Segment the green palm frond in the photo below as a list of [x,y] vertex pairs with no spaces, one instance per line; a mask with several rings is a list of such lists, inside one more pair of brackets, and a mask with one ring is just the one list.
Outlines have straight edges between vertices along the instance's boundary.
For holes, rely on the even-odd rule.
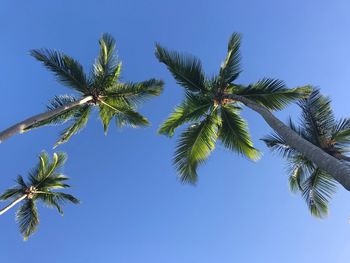
[[5,190],[5,192],[0,195],[0,200],[7,200],[12,198],[16,198],[20,196],[21,195],[23,195],[23,189],[19,187],[16,187],[12,188]]
[[345,144],[345,145],[350,143],[350,120],[349,118],[345,118],[337,121],[337,123],[333,128],[331,132],[331,139],[337,143],[340,144]]
[[336,190],[336,183],[333,178],[323,171],[317,168],[310,175],[307,180],[302,183],[302,194],[307,204],[312,215],[322,218],[328,214],[328,204],[330,199]]
[[121,128],[125,126],[129,126],[134,128],[148,126],[150,125],[149,121],[146,118],[130,107],[119,108],[121,109],[115,114],[116,126]]
[[[116,110],[103,104],[102,103],[99,107],[99,115],[103,125],[105,135],[106,134],[107,134],[108,129],[110,122],[115,115],[116,114]],[[106,100],[109,101],[108,99]],[[109,103],[111,102],[107,102]]]
[[59,153],[54,153],[53,156],[51,163],[47,163],[46,166],[45,173],[45,177],[49,177],[55,173],[57,169],[59,169],[63,166],[67,159],[67,155],[66,154],[62,152],[57,152]]
[[74,204],[78,204],[81,202],[73,196],[71,195],[59,192],[42,192],[38,197],[43,203],[49,207],[56,208],[61,215],[63,215],[63,212],[62,205],[67,204],[65,203],[70,202]]
[[17,183],[19,187],[23,189],[28,187],[24,180],[24,178],[20,175],[18,175],[16,179],[16,183]]
[[61,180],[58,178],[53,177],[49,177],[44,180],[39,185],[43,190],[48,189],[56,190],[57,189],[69,188],[71,186],[63,182],[63,180]]
[[293,167],[291,175],[289,177],[289,185],[290,191],[296,193],[300,191],[302,191],[301,181],[304,176],[305,172],[303,168],[303,166],[299,165],[300,166],[295,166]]
[[36,59],[44,64],[44,66],[54,73],[59,81],[64,85],[77,91],[84,94],[88,92],[88,86],[89,86],[87,78],[80,63],[72,58],[64,54],[54,50],[46,49],[34,49],[29,53]]
[[67,155],[66,154],[62,152],[55,153],[54,152],[53,157],[51,162],[49,156],[47,152],[43,151],[39,156],[39,160],[38,164],[29,174],[29,182],[31,186],[40,187],[38,186],[44,187],[52,178],[56,179],[57,175],[57,170],[63,167],[67,159]]
[[229,105],[226,105],[221,108],[221,116],[222,122],[219,131],[219,138],[222,142],[225,147],[229,149],[245,156],[253,160],[258,160],[261,156],[260,152],[254,148],[249,133],[247,124],[244,119],[242,119],[236,109]]
[[299,105],[302,110],[302,124],[306,133],[307,133],[309,137],[311,142],[320,147],[324,147],[322,142],[329,137],[332,130],[336,125],[334,116],[330,105],[331,101],[328,97],[322,96],[319,91],[320,90],[315,89],[312,93],[309,98],[301,100],[299,103]]
[[240,34],[234,33],[233,33],[229,41],[228,46],[228,50],[226,58],[222,65],[221,64],[219,76],[222,83],[223,84],[228,84],[232,82],[237,79],[241,71],[240,66],[241,57],[240,54],[239,50],[240,46],[241,38]]
[[107,89],[106,92],[108,97],[117,98],[124,98],[133,104],[137,104],[155,96],[159,96],[163,90],[163,85],[164,85],[163,81],[154,79],[149,80],[136,83],[129,82],[125,83],[117,83]]
[[77,133],[86,126],[91,110],[91,106],[89,105],[84,105],[86,106],[82,106],[79,110],[74,116],[73,120],[73,124],[67,128],[62,132],[59,140],[55,143],[54,147],[56,147],[60,144],[67,142],[73,135]]
[[20,231],[20,232],[23,236],[24,240],[27,240],[29,236],[35,232],[39,223],[39,217],[37,209],[33,199],[27,199],[19,209],[16,214],[16,219],[19,225]]
[[195,92],[206,91],[205,84],[205,76],[203,72],[201,62],[197,58],[190,56],[185,56],[178,53],[174,51],[170,51],[162,47],[158,44],[156,44],[156,49],[155,54],[159,61],[165,64],[177,82],[177,83],[190,91]]
[[198,165],[205,162],[209,155],[214,149],[216,140],[218,136],[217,131],[218,119],[217,121],[216,111],[214,111],[203,120],[199,123],[192,125],[188,128],[182,133],[177,146],[174,159],[174,163],[178,170],[181,181],[191,183],[195,183],[197,179],[197,172],[196,172]]
[[115,118],[117,127],[129,126],[134,127],[148,126],[149,124],[148,120],[140,114],[134,110],[134,109],[127,101],[122,98],[110,98],[112,97],[104,99],[106,100],[101,100],[100,109],[99,114],[103,124],[105,133],[107,133],[108,127],[112,118]]
[[118,80],[120,74],[121,68],[121,64],[118,60],[115,52],[115,41],[111,35],[104,33],[100,39],[99,42],[100,47],[100,51],[98,57],[93,66],[93,77],[94,79],[93,84],[93,88],[100,90],[104,90],[112,85]]
[[40,153],[39,157],[39,161],[35,167],[29,172],[29,177],[28,175],[30,185],[37,185],[40,181],[40,180],[45,178],[46,177],[47,169],[50,163],[50,159],[48,153],[44,151]]
[[284,82],[280,80],[266,78],[259,81],[246,87],[238,86],[233,86],[231,92],[237,95],[245,97],[262,105],[267,108],[271,110],[280,110],[287,106],[290,102],[307,97],[309,96],[312,90],[310,86],[299,87],[292,89],[287,88]]
[[194,121],[198,121],[204,115],[208,112],[209,108],[213,105],[213,102],[209,99],[205,97],[191,94],[192,93],[187,93],[186,99],[182,104],[175,108],[174,112],[170,114],[168,118],[160,127],[158,131],[161,134],[168,135],[166,136],[172,137],[176,128],[180,126],[186,122]]

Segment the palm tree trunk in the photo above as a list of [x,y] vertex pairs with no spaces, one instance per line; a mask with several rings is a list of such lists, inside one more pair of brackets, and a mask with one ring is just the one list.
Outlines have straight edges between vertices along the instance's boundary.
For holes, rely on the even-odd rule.
[[332,156],[328,154],[316,146],[301,137],[277,118],[266,108],[244,97],[237,95],[228,95],[228,97],[237,101],[240,101],[248,107],[262,116],[269,126],[291,146],[302,154],[307,158],[329,174],[346,189],[350,191],[350,166],[344,162],[339,160]]
[[39,122],[47,120],[65,111],[73,108],[77,106],[85,104],[92,100],[94,98],[91,96],[87,96],[80,100],[69,103],[53,110],[48,111],[34,116],[27,119],[16,124],[12,126],[7,129],[0,132],[0,143],[12,136],[18,133],[21,133],[25,131],[25,129]]
[[334,157],[340,160],[344,160],[345,161],[350,162],[350,157],[342,154],[336,154]]
[[27,194],[25,194],[20,197],[11,202],[11,203],[2,209],[0,211],[0,215],[4,214],[4,213],[10,209],[18,203],[25,199],[26,197],[27,199]]

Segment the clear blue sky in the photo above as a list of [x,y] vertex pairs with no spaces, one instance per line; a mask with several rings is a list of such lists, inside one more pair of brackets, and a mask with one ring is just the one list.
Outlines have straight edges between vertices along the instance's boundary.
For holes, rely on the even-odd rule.
[[[244,71],[239,81],[243,83],[253,82],[263,77],[281,78],[291,87],[310,83],[319,86],[324,94],[331,95],[335,112],[338,117],[349,116],[350,50],[350,5],[348,1],[298,0],[290,1],[268,0],[167,1],[161,0],[135,1],[100,0],[68,1],[20,1],[0,0],[1,78],[0,129],[44,110],[48,100],[57,94],[71,93],[68,89],[55,82],[54,77],[28,54],[29,49],[44,47],[58,49],[76,58],[89,70],[98,50],[98,39],[103,32],[110,32],[116,39],[120,57],[123,62],[122,79],[137,81],[153,77],[162,78],[166,83],[164,95],[147,103],[140,109],[152,122],[152,127],[145,129],[111,129],[107,137],[103,135],[102,126],[95,113],[82,133],[58,149],[69,152],[69,159],[64,171],[69,176],[74,187],[69,191],[82,200],[81,206],[65,206],[65,216],[61,218],[56,211],[40,207],[40,222],[39,231],[23,243],[14,219],[14,210],[0,218],[0,262],[73,263],[117,262],[128,263],[226,263],[237,262],[290,263],[295,262],[342,263],[349,262],[350,254],[350,201],[350,194],[340,188],[331,204],[331,213],[327,219],[321,220],[311,217],[303,200],[289,192],[283,162],[279,157],[271,155],[259,139],[270,131],[266,124],[255,114],[247,110],[243,114],[249,121],[250,129],[257,146],[264,152],[264,158],[255,164],[218,147],[205,166],[200,169],[200,180],[196,187],[180,184],[171,163],[175,140],[156,135],[157,128],[183,96],[181,91],[163,65],[158,63],[154,56],[154,42],[159,42],[167,47],[194,54],[202,59],[204,67],[209,74],[215,73],[224,57],[228,38],[234,30],[243,34],[242,54]],[[37,161],[36,156],[44,149],[52,153],[51,147],[63,127],[46,127],[10,139],[0,146],[0,192],[12,185],[17,174],[25,174]],[[277,115],[285,121],[289,115],[297,115],[298,109],[294,106]]]

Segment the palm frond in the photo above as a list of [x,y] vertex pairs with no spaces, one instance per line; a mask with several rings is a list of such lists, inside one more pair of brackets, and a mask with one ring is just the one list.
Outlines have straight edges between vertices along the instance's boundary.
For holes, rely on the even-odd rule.
[[[112,109],[109,107],[103,104],[100,104],[99,109],[99,116],[102,122],[104,130],[104,133],[107,134],[108,129],[110,122],[115,115],[116,111],[117,110]],[[106,100],[108,101],[108,97]]]
[[319,147],[323,148],[325,147],[324,143],[332,135],[330,134],[332,130],[336,125],[334,116],[330,105],[331,101],[328,97],[322,96],[319,91],[320,90],[315,89],[309,97],[305,99],[299,101],[299,106],[301,107],[302,111],[301,121],[305,131],[308,135],[311,142]]
[[217,125],[218,121],[217,120],[216,111],[214,111],[198,124],[193,124],[182,133],[177,146],[174,158],[174,163],[179,173],[180,179],[183,182],[195,183],[197,179],[197,172],[196,172],[198,165],[199,165],[205,162],[209,155],[214,149],[217,138]]
[[61,188],[65,186],[60,183],[63,180],[58,178],[62,177],[56,171],[61,168],[64,164],[67,159],[67,155],[62,152],[54,153],[51,162],[47,153],[44,150],[39,156],[39,162],[37,166],[30,172],[29,177],[29,181],[31,186],[45,188],[55,188],[56,185],[58,186],[56,188]]
[[74,123],[62,132],[59,140],[55,143],[54,147],[56,147],[60,144],[67,142],[71,137],[77,133],[86,126],[90,112],[91,112],[91,108],[90,104],[85,106],[81,107],[79,111],[75,114],[74,119],[73,118]]
[[287,106],[290,103],[296,100],[304,98],[310,95],[311,91],[312,90],[310,86],[298,87],[299,88],[288,89],[283,81],[274,79],[263,79],[259,81],[246,87],[238,86],[234,86],[232,89],[232,93],[245,97],[254,101],[258,103],[271,110],[280,110]]
[[19,187],[15,187],[13,188],[12,188],[5,190],[5,192],[0,195],[0,200],[3,200],[14,199],[18,197],[24,193],[24,189],[23,189]]
[[59,153],[54,153],[53,156],[51,163],[50,162],[47,166],[47,169],[45,175],[45,177],[48,177],[55,173],[59,168],[63,167],[63,166],[67,159],[67,155],[63,152],[57,152]]
[[118,60],[117,56],[115,52],[115,41],[111,35],[104,33],[100,39],[99,42],[100,47],[100,51],[98,57],[93,66],[93,72],[94,78],[93,83],[93,87],[99,90],[103,90],[109,87],[118,80],[120,74],[121,68],[121,64]]
[[240,117],[236,109],[228,105],[226,105],[221,108],[221,117],[222,121],[221,125],[219,129],[219,138],[222,142],[225,147],[232,151],[234,151],[247,157],[253,160],[258,160],[261,156],[260,152],[254,148],[249,133],[247,124],[245,120]]
[[166,136],[172,137],[176,128],[187,122],[193,121],[197,121],[205,115],[213,104],[212,100],[202,96],[194,95],[188,92],[186,98],[183,103],[176,107],[173,113],[171,113],[167,120],[163,122],[158,131],[161,134],[168,135]]
[[54,50],[46,49],[34,49],[29,53],[36,59],[44,64],[44,66],[54,73],[57,78],[62,84],[79,92],[84,94],[88,92],[88,81],[86,76],[80,63],[72,58],[64,54]]
[[63,215],[62,205],[67,204],[65,203],[70,202],[74,204],[78,204],[81,202],[73,196],[72,195],[59,192],[45,192],[47,193],[42,193],[38,195],[38,198],[43,201],[44,204],[50,207],[56,208],[61,215]]
[[350,120],[349,118],[345,118],[337,121],[331,132],[331,139],[337,143],[335,144],[339,144],[346,145],[350,143]]
[[301,182],[303,177],[305,177],[305,172],[303,168],[303,166],[299,165],[293,167],[291,175],[289,177],[289,185],[290,191],[295,193],[301,191],[302,191],[302,189]]
[[53,190],[60,189],[68,188],[71,186],[67,184],[66,184],[61,181],[56,179],[57,178],[49,177],[40,182],[41,184],[39,185],[41,190],[49,189]]
[[16,179],[16,182],[20,188],[24,189],[28,187],[23,178],[21,175],[18,175]]
[[100,101],[100,105],[99,103],[100,109],[99,114],[103,124],[105,133],[107,133],[108,127],[110,122],[112,118],[115,118],[117,127],[121,127],[126,126],[137,127],[150,125],[147,119],[132,108],[124,98],[114,98],[108,97],[105,99]]
[[33,199],[26,199],[22,205],[18,210],[16,214],[16,219],[19,225],[20,231],[20,232],[23,236],[24,240],[27,240],[29,236],[35,232],[39,223],[39,221],[37,209]]
[[155,96],[159,96],[163,90],[163,85],[164,85],[163,81],[154,79],[149,80],[136,83],[129,82],[125,83],[117,83],[112,86],[106,90],[107,97],[118,98],[124,98],[133,103],[133,104],[137,104]]
[[336,183],[333,178],[323,171],[317,168],[310,175],[308,179],[302,184],[302,194],[307,204],[312,215],[322,218],[328,214],[328,204],[330,199],[336,190]]
[[139,127],[148,126],[150,125],[149,121],[143,116],[131,108],[130,107],[126,107],[124,108],[120,108],[120,110],[115,114],[115,118],[117,127],[122,128],[120,127],[129,126],[135,128]]
[[182,55],[177,52],[168,50],[162,47],[158,44],[156,44],[156,49],[155,54],[159,61],[165,64],[179,85],[183,86],[186,89],[193,92],[198,92],[206,90],[205,85],[205,76],[203,72],[201,62],[196,57]]
[[239,51],[240,46],[241,38],[240,34],[234,33],[233,33],[229,41],[228,46],[228,50],[227,55],[225,60],[221,66],[219,76],[222,83],[223,84],[228,84],[232,82],[236,79],[237,79],[241,71],[240,66],[241,57]]

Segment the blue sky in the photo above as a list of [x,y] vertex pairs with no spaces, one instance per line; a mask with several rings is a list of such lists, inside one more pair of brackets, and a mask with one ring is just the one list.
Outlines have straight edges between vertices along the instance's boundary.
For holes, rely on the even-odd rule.
[[[158,42],[170,48],[193,54],[201,58],[207,74],[215,74],[225,55],[228,38],[233,31],[243,33],[242,52],[244,71],[239,79],[241,83],[253,82],[263,77],[281,78],[291,87],[307,84],[319,86],[323,93],[331,96],[337,117],[349,116],[348,102],[350,77],[349,1],[285,1],[271,0],[163,1],[159,0],[97,1],[20,1],[0,0],[1,59],[0,68],[1,106],[0,130],[15,122],[43,111],[48,100],[58,94],[71,94],[70,90],[55,82],[54,77],[28,54],[29,49],[42,47],[58,49],[76,58],[89,70],[98,51],[98,39],[104,31],[116,37],[119,56],[123,63],[122,80],[139,81],[154,77],[163,79],[166,83],[164,93],[159,97],[144,104],[140,111],[150,119],[152,126],[146,129],[110,129],[108,136],[104,136],[102,126],[95,112],[84,130],[58,149],[70,155],[64,170],[74,187],[69,191],[83,201],[79,206],[66,206],[63,218],[56,211],[40,207],[40,230],[26,242],[22,242],[14,217],[15,209],[0,218],[0,262],[71,263],[89,262],[159,263],[298,262],[340,263],[347,262],[350,255],[350,211],[349,194],[340,187],[330,206],[331,211],[328,218],[321,220],[311,217],[303,200],[289,192],[283,161],[269,152],[259,139],[271,131],[260,117],[248,110],[244,111],[256,146],[264,152],[264,158],[255,164],[218,146],[206,165],[199,170],[200,178],[196,187],[179,184],[171,160],[176,140],[157,135],[156,129],[181,99],[183,94],[163,65],[154,58],[154,43]],[[17,174],[25,175],[36,162],[38,153],[44,149],[52,153],[52,146],[63,127],[45,127],[11,139],[0,145],[0,192],[12,185]],[[284,121],[289,114],[297,118],[298,110],[294,105],[276,114]]]

